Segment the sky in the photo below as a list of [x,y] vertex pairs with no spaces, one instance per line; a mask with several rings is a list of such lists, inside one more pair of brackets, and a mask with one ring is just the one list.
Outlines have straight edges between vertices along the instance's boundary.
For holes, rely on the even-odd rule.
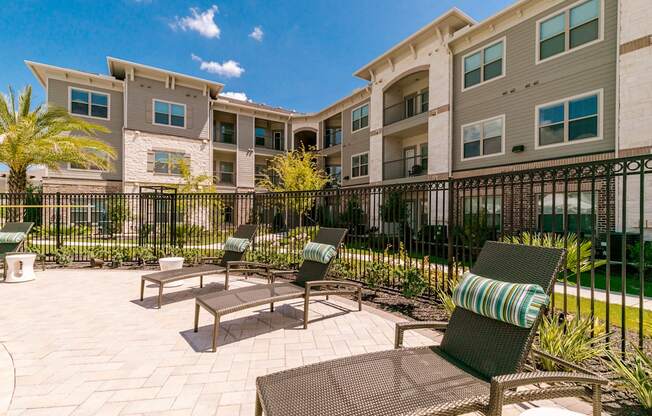
[[0,0],[0,91],[6,92],[9,84],[19,89],[28,84],[34,85],[36,103],[45,99],[44,91],[24,64],[24,59],[96,73],[107,73],[106,56],[112,56],[224,83],[226,92],[258,102],[303,112],[318,111],[366,84],[352,75],[355,71],[450,8],[457,7],[477,20],[483,20],[516,0],[207,0],[184,1],[164,0]]

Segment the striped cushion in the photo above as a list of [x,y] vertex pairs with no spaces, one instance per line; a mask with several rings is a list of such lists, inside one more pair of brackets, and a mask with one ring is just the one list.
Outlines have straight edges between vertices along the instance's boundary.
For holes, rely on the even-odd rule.
[[453,295],[453,303],[457,306],[486,317],[512,324],[524,328],[531,328],[538,316],[542,307],[548,305],[549,297],[539,285],[527,284],[517,284],[490,279],[467,272],[463,276]]
[[242,253],[249,247],[251,243],[249,239],[243,238],[229,237],[226,241],[224,246],[224,250],[227,251]]
[[312,242],[310,242],[304,247],[303,254],[303,259],[305,260],[319,262],[325,264],[329,263],[331,259],[335,256],[337,251],[336,247],[331,245]]
[[19,243],[25,239],[26,235],[25,233],[21,232],[0,232],[0,243]]

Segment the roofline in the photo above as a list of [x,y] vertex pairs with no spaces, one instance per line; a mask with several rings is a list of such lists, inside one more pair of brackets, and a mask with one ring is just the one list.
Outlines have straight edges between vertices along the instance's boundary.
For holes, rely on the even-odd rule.
[[365,79],[364,75],[369,71],[371,67],[383,60],[390,55],[408,44],[414,39],[426,32],[446,19],[452,16],[458,17],[462,20],[466,20],[471,25],[477,24],[475,20],[457,7],[453,7],[420,29],[398,43],[373,60],[354,72],[354,76]]
[[290,118],[295,115],[302,114],[281,108],[276,108],[262,104],[257,103],[252,101],[251,102],[247,101],[238,100],[218,95],[217,99],[211,99],[211,104],[223,104],[232,105],[241,108],[269,113]]
[[54,65],[46,64],[28,60],[24,60],[24,62],[43,87],[46,87],[46,79],[42,79],[38,74],[37,67],[41,67],[48,70],[66,72],[85,77],[91,77],[102,80],[110,82],[115,82],[122,83],[122,81],[114,77],[109,75],[97,74],[68,68],[60,67]]
[[218,82],[205,79],[186,74],[180,73],[173,71],[161,68],[155,67],[118,58],[107,56],[107,64],[109,73],[113,73],[112,66],[113,63],[119,63],[124,64],[138,68],[150,70],[169,74],[176,77],[189,79],[192,80],[217,87],[219,92],[223,91],[224,84]]
[[365,99],[370,97],[369,85],[365,86],[355,90],[346,96],[332,103],[326,107],[318,111],[310,113],[297,113],[293,116],[298,117],[315,117],[321,115],[325,113],[348,100],[354,97],[355,95],[363,93],[369,94]]
[[504,16],[523,6],[525,4],[531,2],[535,0],[517,0],[517,1],[479,22],[469,27],[458,32],[455,37],[449,41],[449,44],[452,44],[458,41],[461,37],[485,28],[488,25],[495,20]]

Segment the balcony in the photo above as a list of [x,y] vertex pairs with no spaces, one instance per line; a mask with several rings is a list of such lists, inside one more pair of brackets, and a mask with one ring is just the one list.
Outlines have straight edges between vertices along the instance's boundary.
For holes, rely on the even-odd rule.
[[416,116],[428,112],[428,91],[425,91],[420,94],[405,98],[403,101],[385,108],[384,111],[384,127]]
[[427,156],[423,157],[419,155],[418,156],[410,157],[384,162],[383,167],[383,179],[386,180],[409,178],[422,176],[427,174]]
[[214,178],[214,183],[215,185],[224,186],[235,186],[235,173],[231,172],[219,172],[214,175],[213,180]]
[[341,128],[337,128],[326,128],[324,135],[324,148],[327,148],[342,144],[342,133]]

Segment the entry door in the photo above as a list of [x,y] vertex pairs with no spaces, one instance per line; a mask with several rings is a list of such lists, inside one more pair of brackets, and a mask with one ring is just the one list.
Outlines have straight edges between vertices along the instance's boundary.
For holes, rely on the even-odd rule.
[[404,163],[405,167],[404,176],[406,177],[410,175],[413,170],[413,168],[416,163],[416,147],[412,146],[413,147],[404,148]]

